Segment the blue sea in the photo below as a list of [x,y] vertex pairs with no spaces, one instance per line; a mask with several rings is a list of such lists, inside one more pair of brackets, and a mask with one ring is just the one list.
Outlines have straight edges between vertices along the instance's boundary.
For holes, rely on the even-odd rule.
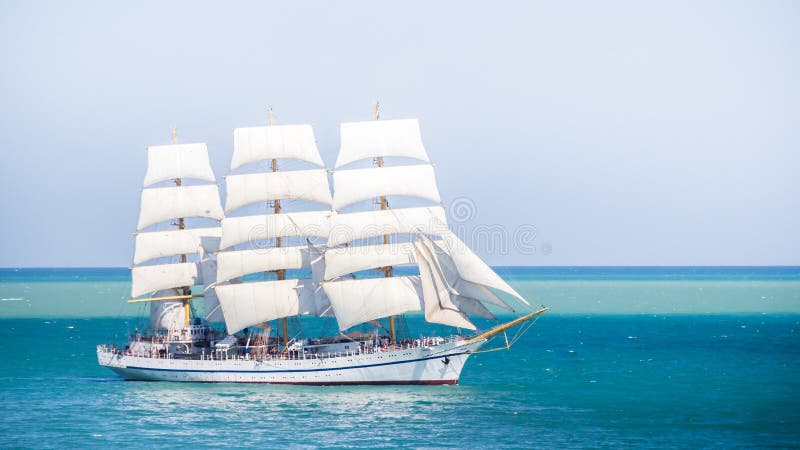
[[[0,415],[0,448],[160,448],[164,447],[361,448],[403,447],[407,448],[800,447],[800,267],[626,268],[497,268],[524,296],[551,308],[511,349],[471,356],[458,386],[324,387],[126,382],[96,364],[95,344],[123,341],[126,334],[142,324],[145,309],[124,304],[130,276],[125,269],[0,269]],[[407,324],[412,333],[424,326],[420,317],[410,316]]]

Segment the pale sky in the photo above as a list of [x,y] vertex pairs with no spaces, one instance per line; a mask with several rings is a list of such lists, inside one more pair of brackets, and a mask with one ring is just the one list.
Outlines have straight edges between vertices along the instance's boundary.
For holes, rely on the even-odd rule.
[[399,2],[72,2],[0,1],[0,206],[1,266],[130,266],[147,145],[167,143],[174,124],[181,141],[207,141],[217,178],[226,174],[231,155],[233,127],[265,124],[267,105],[273,106],[277,123],[312,123],[323,159],[331,166],[338,150],[338,123],[371,119],[374,100],[380,100],[383,119],[418,117],[445,204],[462,197],[475,205],[475,216],[462,225],[506,230],[511,240],[516,230],[537,229],[528,251],[480,251],[492,265],[800,265],[800,180],[800,89],[800,3],[792,1],[528,2],[403,1]]

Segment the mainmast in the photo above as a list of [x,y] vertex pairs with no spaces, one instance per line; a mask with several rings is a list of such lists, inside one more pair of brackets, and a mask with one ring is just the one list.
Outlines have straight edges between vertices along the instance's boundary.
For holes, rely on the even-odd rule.
[[[390,337],[390,341],[393,345],[396,341],[395,319],[393,315],[389,317]],[[386,195],[380,195],[380,210],[385,210],[388,208],[388,204]],[[386,279],[392,276],[392,266],[390,265],[383,268]],[[380,119],[379,102],[376,101],[374,109],[375,117],[376,121]],[[378,155],[376,161],[379,168],[383,167],[383,155]],[[389,234],[383,234],[383,245],[389,245]]]
[[[184,312],[184,325],[189,327],[190,321],[190,303],[191,289],[188,285],[181,288],[183,296],[190,296],[182,299]],[[177,131],[176,127],[172,127],[171,131],[172,135],[172,143],[173,145],[177,144]],[[177,218],[177,225],[179,230],[184,230],[185,226],[184,217]],[[174,181],[177,188],[182,185],[182,181],[180,177],[176,177]],[[181,263],[187,263],[187,255],[183,252],[180,256]]]
[[[286,270],[311,268],[310,250],[308,245],[288,245],[282,238],[328,238],[330,209],[295,212],[282,211],[281,201],[285,199],[307,201],[331,207],[332,201],[327,172],[318,151],[312,127],[308,125],[275,125],[270,107],[268,123],[262,126],[234,128],[234,149],[229,170],[246,173],[231,173],[226,177],[227,193],[225,211],[231,213],[222,221],[222,236],[217,261],[217,284],[214,289],[218,297],[227,328],[231,334],[248,327],[281,321],[283,330],[283,347],[288,348],[289,339],[288,318],[301,315],[325,315],[330,308],[316,293],[311,279],[287,279]],[[278,160],[299,160],[319,168],[278,171]],[[234,213],[250,205],[263,205],[265,201],[273,210],[254,215],[241,215]],[[275,273],[278,278],[262,281],[241,280],[244,276],[255,273]],[[257,162],[268,166],[255,172],[240,169]],[[275,238],[275,245],[268,248],[260,248],[260,243],[271,241]]]
[[[282,329],[283,335],[284,351],[288,351],[288,322],[286,316],[280,320],[282,320]],[[279,214],[281,208],[280,203],[280,199],[273,199],[274,207],[274,214]],[[270,127],[273,125],[273,111],[271,105],[268,109],[268,123]],[[276,271],[278,280],[285,280],[285,269],[279,269]],[[271,161],[271,168],[273,173],[278,172],[277,159],[273,158]],[[275,242],[276,248],[280,248],[282,245],[282,236],[275,236]]]

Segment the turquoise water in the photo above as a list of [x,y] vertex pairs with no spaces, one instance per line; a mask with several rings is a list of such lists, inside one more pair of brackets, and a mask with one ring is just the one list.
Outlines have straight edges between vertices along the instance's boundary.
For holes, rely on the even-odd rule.
[[[546,304],[554,313],[575,314],[648,314],[781,313],[800,313],[800,267],[496,267],[497,271],[519,292],[534,304]],[[143,304],[127,304],[130,291],[130,271],[123,268],[58,269],[0,269],[0,318],[21,317],[79,318],[96,317],[144,316],[148,307]],[[289,270],[289,277],[310,275]],[[401,267],[396,270],[399,275],[409,271]]]
[[[515,287],[536,288],[537,301],[553,308],[511,350],[474,355],[467,364],[459,386],[395,387],[303,387],[256,385],[207,385],[125,382],[95,363],[94,345],[123,338],[139,321],[133,312],[111,317],[78,317],[83,308],[123,301],[126,278],[124,271],[45,271],[38,274],[0,271],[0,298],[23,298],[0,302],[0,333],[4,354],[0,362],[0,447],[217,447],[221,446],[300,447],[437,447],[460,448],[582,447],[794,447],[800,445],[800,316],[797,312],[798,268],[777,268],[763,272],[720,269],[699,275],[672,268],[644,275],[640,269],[594,269],[580,275],[566,269],[549,274],[512,268],[506,275]],[[569,300],[574,308],[596,305],[597,298],[640,303],[631,306],[635,314],[616,314],[617,303],[590,314],[559,310]],[[735,314],[720,312],[727,292],[737,295]],[[63,307],[63,316],[40,314],[41,304]],[[27,302],[37,318],[24,317],[16,308]],[[407,320],[412,331],[422,325],[418,317]],[[680,314],[651,313],[652,308],[668,311],[678,307]],[[692,309],[699,299],[708,304]]]

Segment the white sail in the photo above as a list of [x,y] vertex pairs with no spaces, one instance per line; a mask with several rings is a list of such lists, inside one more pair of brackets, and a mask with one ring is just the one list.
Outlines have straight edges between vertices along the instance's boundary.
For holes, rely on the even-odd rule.
[[202,258],[198,265],[203,284],[204,306],[205,312],[204,316],[207,321],[212,322],[222,322],[224,320],[217,296],[213,286],[217,285],[217,262],[214,255],[209,254],[202,254]]
[[437,235],[447,231],[444,209],[440,206],[430,207],[404,208],[331,215],[330,232],[328,236],[328,248],[356,240],[384,235],[394,234],[421,233]]
[[[176,301],[158,301],[150,302],[150,324],[153,329],[162,329],[172,330],[184,328],[185,320],[185,311],[182,300]],[[179,295],[177,289],[167,289],[158,291],[153,296],[160,297],[175,296]]]
[[454,269],[458,273],[458,277],[464,280],[503,291],[516,297],[525,304],[530,304],[481,259],[468,248],[465,243],[458,238],[454,233],[448,231],[440,234],[442,240],[432,243],[451,258]]
[[459,275],[457,266],[450,255],[441,248],[442,241],[434,243],[425,236],[421,234],[420,238],[429,242],[429,247],[433,252],[445,278],[450,285],[462,296],[493,304],[510,311],[514,311],[514,309],[496,295],[489,289],[483,285],[475,283],[462,279]]
[[[438,296],[438,310],[435,306],[426,304],[426,319],[430,322],[441,323],[453,326],[475,329],[474,324],[468,320],[466,315],[473,315],[494,320],[494,315],[482,304],[480,299],[491,302],[496,302],[505,307],[505,303],[484,287],[456,278],[456,285],[451,284],[447,272],[436,256],[433,241],[423,236],[422,240],[415,243],[415,255],[419,261],[421,277],[425,286],[425,274],[428,273],[432,285],[436,288],[435,292]],[[476,294],[478,298],[472,298],[457,289],[459,285],[466,292]],[[429,297],[425,297],[426,303]]]
[[429,162],[428,156],[423,145],[418,121],[414,119],[404,119],[402,120],[387,120],[360,122],[342,123],[340,127],[341,144],[335,167],[338,168],[351,162],[376,156],[392,156],[413,158]]
[[332,317],[334,316],[330,301],[322,286],[324,280],[325,266],[325,260],[323,251],[319,249],[308,241],[307,242],[308,250],[312,275],[312,286],[318,311],[318,316],[323,317]]
[[310,280],[303,280],[292,279],[284,280],[222,285],[215,288],[223,313],[228,333],[234,333],[247,327],[282,318],[298,315],[309,314],[316,315],[318,312]]
[[324,251],[316,247],[309,241],[307,241],[307,247],[309,255],[309,259],[312,275],[312,281],[315,287],[321,288],[326,270],[325,258]]
[[333,175],[334,194],[333,201],[333,209],[338,210],[348,205],[361,201],[385,195],[396,195],[418,197],[439,203],[441,199],[436,183],[434,171],[432,165],[425,165],[399,166],[336,171]]
[[144,183],[145,187],[161,181],[172,179],[196,179],[214,182],[215,178],[209,162],[208,151],[205,143],[193,143],[191,144],[178,144],[154,146],[148,146],[148,165]]
[[320,166],[325,166],[317,148],[313,130],[310,125],[278,125],[276,126],[268,126],[235,128],[234,133],[234,149],[230,169],[234,170],[248,163],[264,160],[279,159],[294,159],[308,162]]
[[134,297],[159,290],[185,286],[190,286],[197,285],[202,283],[202,278],[198,270],[198,264],[194,262],[186,263],[164,264],[157,265],[134,267],[132,269],[132,286],[131,295]]
[[145,232],[137,233],[135,237],[135,243],[134,264],[139,264],[153,259],[178,255],[197,253],[202,249],[203,237],[217,237],[221,236],[221,227],[211,227],[209,228],[197,228],[191,229]]
[[227,217],[222,220],[222,238],[219,248],[224,249],[249,241],[279,237],[327,237],[330,232],[330,211],[310,211],[306,212],[286,213],[236,217]]
[[426,321],[436,323],[473,330],[477,329],[468,318],[457,307],[451,300],[454,290],[448,285],[437,266],[431,251],[424,242],[414,242],[414,249],[417,261],[419,266],[424,308]]
[[301,305],[314,305],[305,308],[314,312],[307,313],[319,317],[334,317],[333,310],[327,296],[322,288],[315,285],[311,279],[301,279],[298,289],[298,293]]
[[212,287],[205,292],[204,297],[204,317],[206,321],[215,323],[224,322],[223,312],[214,288]]
[[464,313],[468,315],[472,315],[492,320],[496,320],[496,317],[477,299],[456,295],[458,296],[452,296],[451,299],[457,308]]
[[200,243],[201,247],[206,254],[212,254],[218,252],[220,248],[221,236],[221,227],[216,227],[217,233],[219,233],[215,236],[203,235],[200,236]]
[[414,252],[412,243],[398,243],[358,246],[348,246],[328,249],[325,253],[325,269],[324,280],[331,280],[346,274],[374,268],[415,263]]
[[137,230],[141,230],[146,227],[156,223],[177,218],[196,217],[202,217],[221,220],[224,214],[220,203],[217,185],[197,185],[195,186],[183,186],[143,189],[141,195],[141,206]]
[[340,330],[345,330],[357,324],[384,317],[420,310],[420,281],[418,276],[364,279],[327,282],[323,284],[324,290],[331,302]]
[[481,301],[481,302],[493,304],[509,311],[514,311],[514,309],[501,299],[489,289],[482,285],[474,283],[458,278],[457,277],[455,282],[450,284],[459,292],[461,296]]
[[231,284],[239,284],[240,280],[232,280],[230,281],[222,282],[218,283],[213,286],[206,286],[204,293],[204,317],[206,321],[218,323],[225,321],[222,309],[215,288]]
[[225,211],[229,212],[249,204],[268,200],[291,199],[302,199],[330,206],[332,201],[328,179],[328,175],[326,169],[315,169],[313,170],[304,170],[233,175],[226,176],[227,195],[225,207]]
[[293,246],[251,249],[221,252],[217,256],[217,273],[216,277],[218,282],[227,281],[241,276],[258,272],[272,271],[280,269],[293,269],[310,268],[310,261],[307,246]]

